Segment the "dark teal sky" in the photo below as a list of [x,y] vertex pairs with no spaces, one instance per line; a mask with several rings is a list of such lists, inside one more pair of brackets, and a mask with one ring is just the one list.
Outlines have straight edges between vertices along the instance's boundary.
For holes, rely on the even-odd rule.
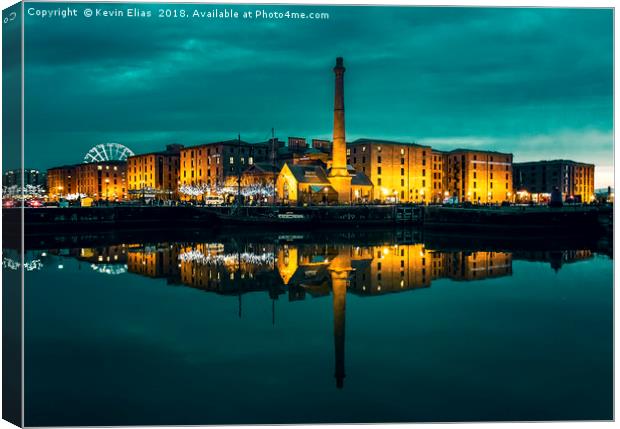
[[[68,5],[78,9],[79,17],[43,19],[26,15],[25,48],[27,166],[38,168],[79,161],[92,145],[109,141],[123,143],[136,152],[157,150],[167,143],[192,144],[240,136],[249,141],[268,139],[273,126],[278,137],[330,138],[332,126],[333,92],[333,66],[336,56],[343,56],[347,70],[345,79],[347,138],[370,137],[414,141],[443,149],[465,147],[513,152],[517,161],[566,158],[597,164],[596,187],[605,186],[613,181],[613,12],[601,9],[429,8],[263,6],[264,10],[329,12],[330,20],[207,20],[193,19],[83,18],[82,9],[100,7],[94,4]],[[26,8],[49,9],[63,7],[62,3],[47,4],[29,3]],[[212,10],[214,5],[176,5],[176,9]],[[257,5],[233,7],[240,12],[257,9]],[[110,4],[101,7],[126,10],[127,5]],[[153,15],[162,5],[153,5]]]

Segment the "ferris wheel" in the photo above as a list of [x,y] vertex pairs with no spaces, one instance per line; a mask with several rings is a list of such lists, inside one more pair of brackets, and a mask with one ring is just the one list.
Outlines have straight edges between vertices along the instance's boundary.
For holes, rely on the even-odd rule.
[[125,161],[129,156],[133,156],[134,154],[130,149],[123,145],[118,143],[104,143],[102,144],[98,144],[90,149],[84,157],[84,163],[89,163],[105,161],[116,160]]

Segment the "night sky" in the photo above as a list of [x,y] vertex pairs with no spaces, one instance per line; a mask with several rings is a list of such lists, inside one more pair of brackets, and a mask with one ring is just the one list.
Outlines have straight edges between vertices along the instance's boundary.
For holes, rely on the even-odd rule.
[[[192,144],[240,137],[248,141],[265,141],[275,127],[277,137],[330,138],[332,127],[334,57],[344,56],[347,139],[365,137],[413,141],[445,150],[461,147],[513,152],[515,162],[559,158],[596,163],[596,188],[613,184],[613,15],[610,9],[502,9],[482,8],[235,6],[236,11],[273,10],[329,12],[330,20],[267,20],[157,19],[157,10],[164,5],[153,5],[151,18],[84,18],[83,8],[127,9],[127,5],[68,5],[79,10],[79,17],[44,19],[27,15],[25,34],[25,87],[26,167],[43,169],[56,165],[80,162],[88,149],[98,143],[118,141],[137,153],[158,150],[168,143]],[[214,5],[176,5],[177,9],[209,11]],[[64,4],[29,4],[25,7],[56,9]]]

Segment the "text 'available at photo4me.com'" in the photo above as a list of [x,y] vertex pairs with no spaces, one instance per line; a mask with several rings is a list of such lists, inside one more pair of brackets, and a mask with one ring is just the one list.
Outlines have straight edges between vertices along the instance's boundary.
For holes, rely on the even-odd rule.
[[285,8],[261,8],[260,5],[234,7],[236,8],[218,7],[213,7],[213,5],[161,4],[162,7],[137,7],[133,5],[126,7],[99,7],[95,4],[84,4],[53,8],[42,6],[32,6],[27,8],[25,12],[28,17],[44,19],[74,19],[78,18],[97,19],[116,19],[121,18],[144,19],[170,19],[205,20],[320,20],[330,20],[330,13],[319,10],[292,10]]

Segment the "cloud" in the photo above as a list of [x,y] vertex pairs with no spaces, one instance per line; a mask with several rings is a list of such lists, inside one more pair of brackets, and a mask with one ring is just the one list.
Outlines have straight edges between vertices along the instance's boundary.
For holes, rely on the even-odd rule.
[[[265,9],[327,11],[331,19],[323,21],[258,21],[92,20],[80,19],[59,21],[26,19],[26,143],[41,148],[32,155],[32,167],[45,168],[51,163],[64,163],[64,155],[47,146],[56,141],[70,152],[82,153],[97,142],[126,140],[138,150],[156,150],[167,140],[185,143],[241,135],[261,140],[274,126],[282,139],[289,135],[324,137],[331,135],[334,57],[345,56],[346,80],[347,132],[350,137],[404,138],[449,147],[452,140],[466,146],[512,151],[522,157],[560,157],[608,159],[614,145],[608,134],[613,126],[613,11],[596,9],[266,6]],[[595,149],[584,151],[584,140]],[[213,5],[192,5],[198,8],[213,8]],[[256,6],[235,6],[239,10]]]

